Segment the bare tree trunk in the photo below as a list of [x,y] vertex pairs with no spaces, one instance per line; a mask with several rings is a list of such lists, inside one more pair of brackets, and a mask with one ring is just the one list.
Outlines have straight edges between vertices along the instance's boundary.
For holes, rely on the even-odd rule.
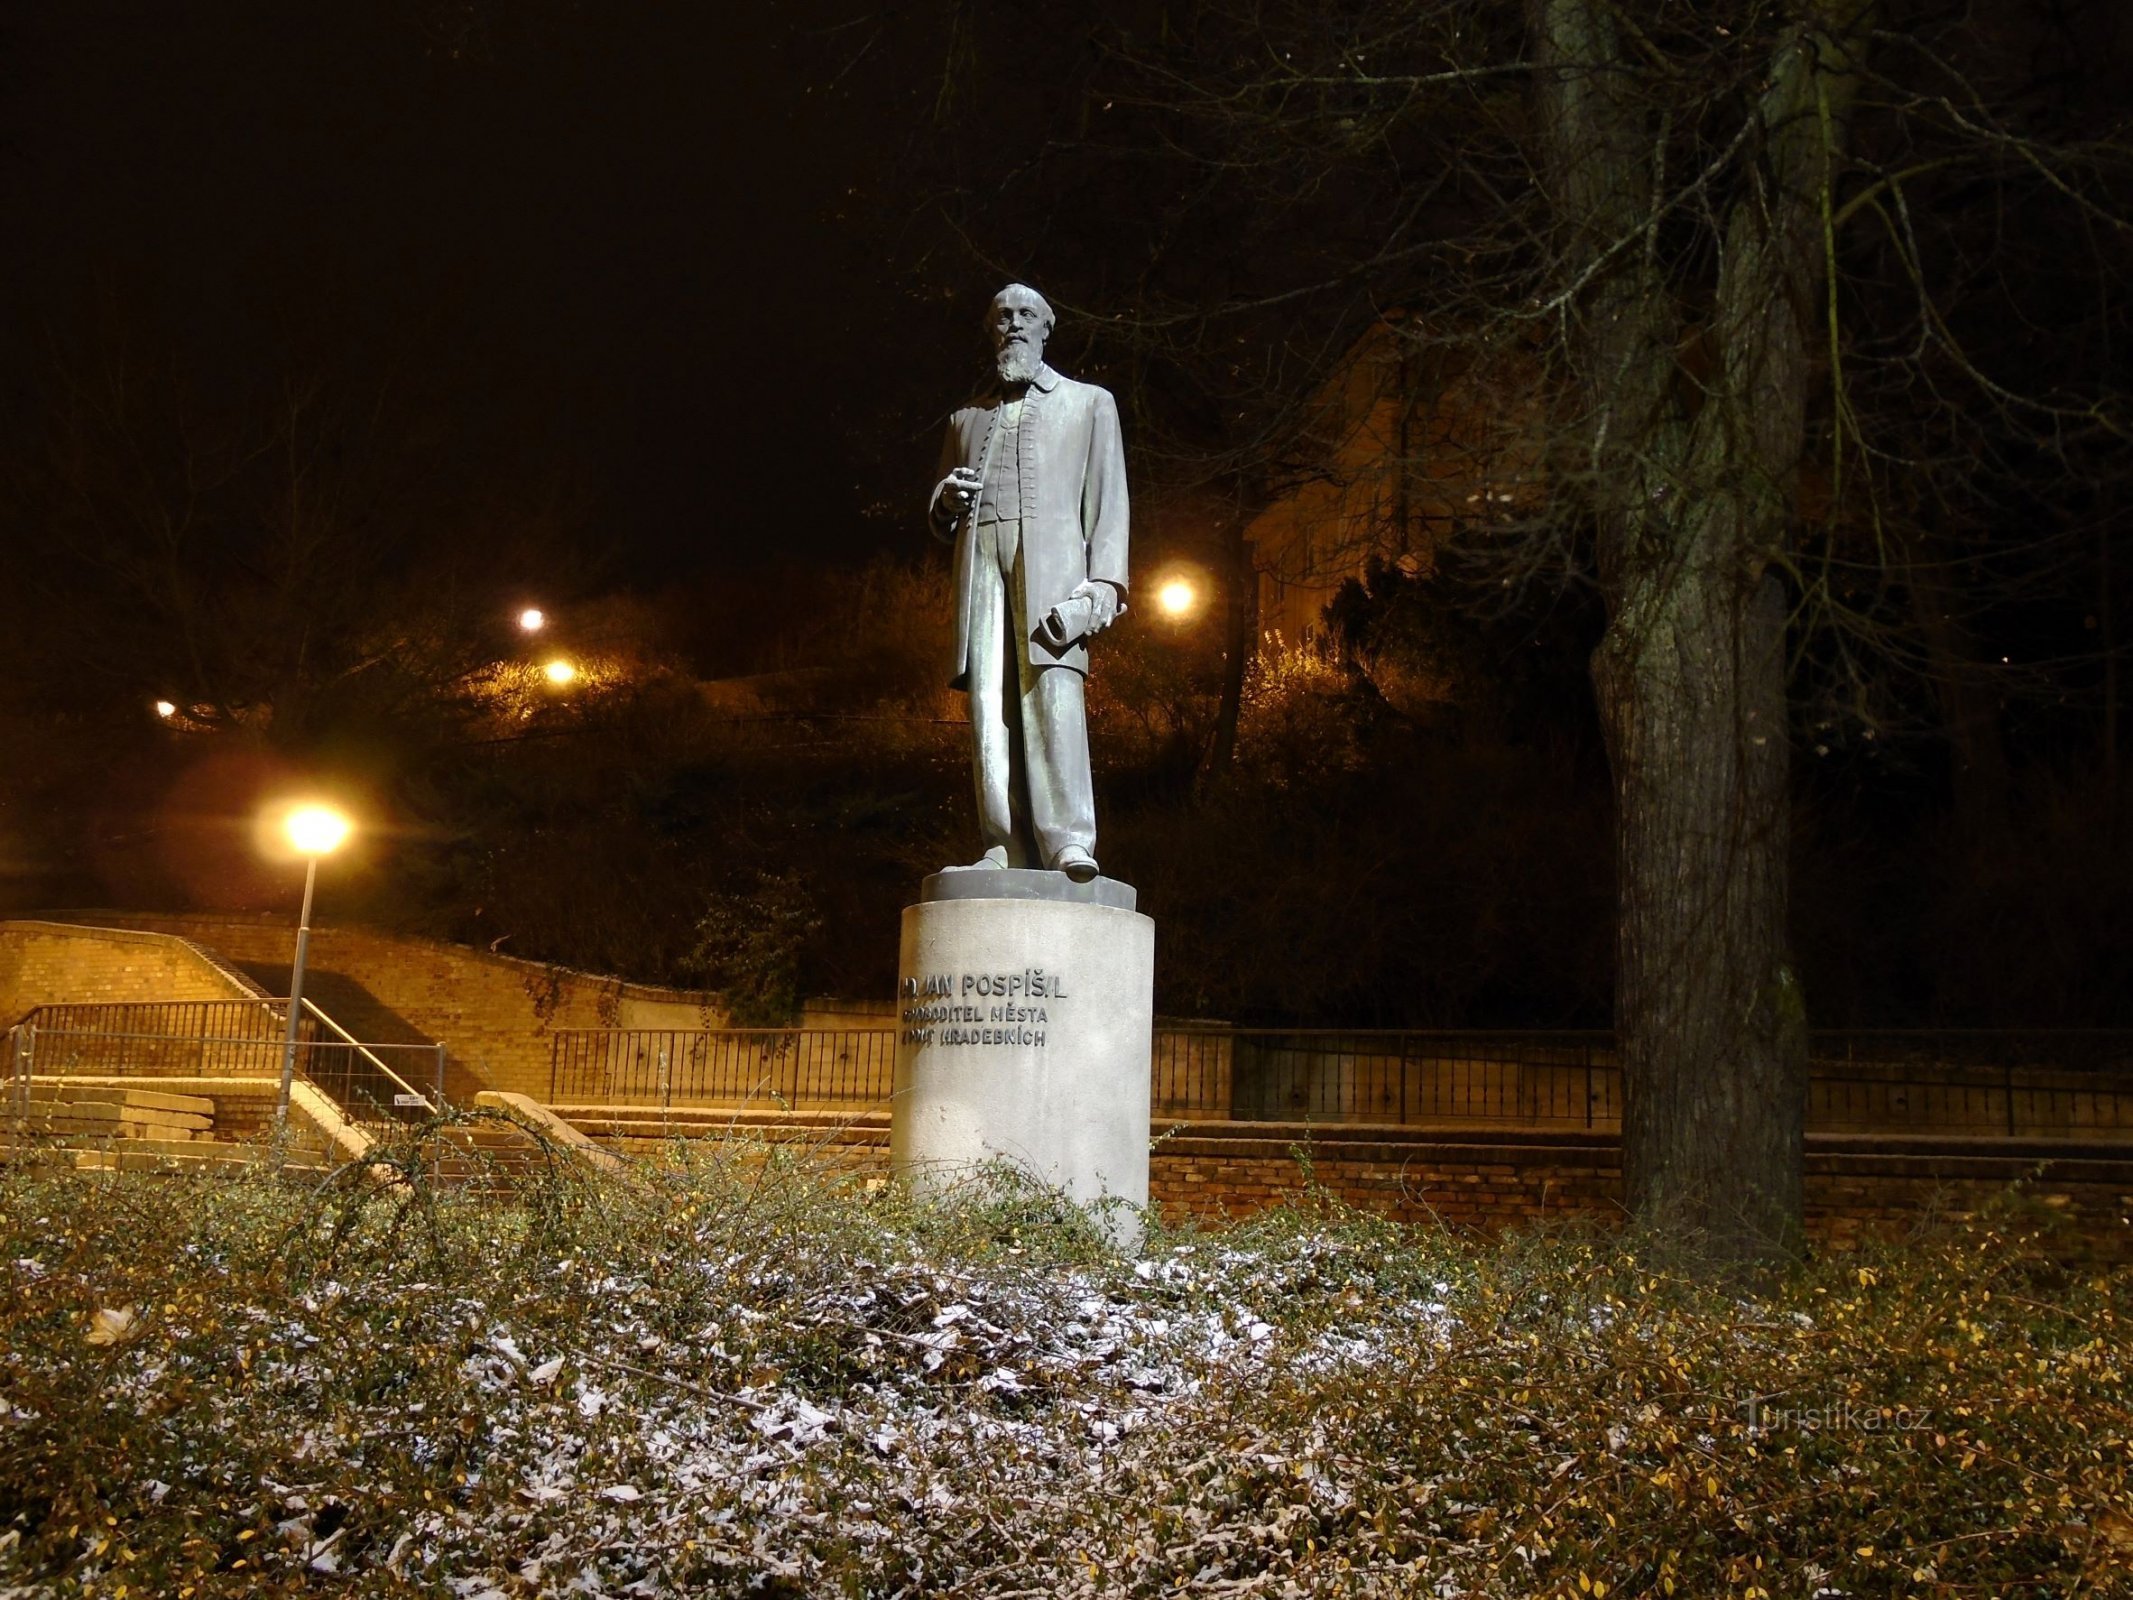
[[2101,743],[2105,789],[2113,844],[2119,811],[2119,674],[2115,635],[2111,542],[2116,524],[2115,518],[2104,518],[2098,532],[2098,606],[2100,645],[2104,671]]
[[1225,653],[1223,681],[1208,769],[1214,776],[1228,771],[1233,764],[1249,665],[1258,650],[1258,575],[1253,545],[1243,535],[1241,517],[1225,541],[1229,569],[1221,583],[1225,599]]
[[[1571,346],[1590,410],[1588,472],[1611,622],[1592,664],[1617,795],[1618,913],[1617,1023],[1625,1078],[1623,1162],[1630,1209],[1718,1268],[1794,1252],[1801,1238],[1806,1035],[1804,1007],[1788,952],[1789,793],[1783,562],[1790,545],[1796,475],[1805,443],[1809,331],[1822,271],[1827,187],[1850,90],[1845,49],[1824,30],[1801,26],[1780,43],[1742,148],[1742,191],[1729,201],[1708,324],[1697,329],[1636,240],[1651,230],[1665,128],[1636,90],[1636,73],[1605,0],[1534,0],[1539,57],[1557,68],[1543,83],[1541,113],[1567,270],[1590,280]],[[1695,396],[1677,353],[1700,334],[1717,361]]]
[[1785,597],[1777,578],[1766,575],[1745,598],[1737,577],[1709,570],[1675,585],[1658,612],[1632,630],[1613,624],[1594,661],[1595,680],[1617,795],[1618,965],[1616,1010],[1626,1088],[1622,1151],[1628,1202],[1638,1220],[1683,1235],[1692,1249],[1724,1264],[1796,1249],[1801,1221],[1805,1078],[1805,1016],[1787,952],[1788,746],[1784,687]]

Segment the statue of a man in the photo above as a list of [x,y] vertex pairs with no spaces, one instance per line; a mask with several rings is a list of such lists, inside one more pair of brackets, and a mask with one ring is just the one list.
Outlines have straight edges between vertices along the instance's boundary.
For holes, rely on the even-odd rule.
[[1094,803],[1084,706],[1087,640],[1122,614],[1127,583],[1128,504],[1122,444],[1115,402],[1107,390],[1063,377],[1041,359],[1056,317],[1040,294],[1014,283],[994,297],[987,316],[998,386],[951,417],[929,514],[936,533],[955,542],[957,609],[954,685],[969,693],[978,815],[986,849],[974,869],[1040,866],[1084,883],[1097,876]]

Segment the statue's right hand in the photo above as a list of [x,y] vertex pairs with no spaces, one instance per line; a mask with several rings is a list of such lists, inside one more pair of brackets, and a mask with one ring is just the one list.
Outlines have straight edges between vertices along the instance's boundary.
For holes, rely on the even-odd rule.
[[968,511],[975,502],[982,488],[982,477],[976,468],[964,466],[955,468],[941,484],[937,492],[936,505],[944,513],[959,517]]

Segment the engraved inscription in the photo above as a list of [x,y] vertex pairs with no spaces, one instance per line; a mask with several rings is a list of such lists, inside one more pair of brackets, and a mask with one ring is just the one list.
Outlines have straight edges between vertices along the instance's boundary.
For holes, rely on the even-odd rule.
[[1027,967],[1011,971],[938,973],[902,978],[899,989],[902,1042],[908,1045],[964,1045],[1038,1048],[1045,1045],[1050,1003],[1068,998],[1062,976],[1039,968]]

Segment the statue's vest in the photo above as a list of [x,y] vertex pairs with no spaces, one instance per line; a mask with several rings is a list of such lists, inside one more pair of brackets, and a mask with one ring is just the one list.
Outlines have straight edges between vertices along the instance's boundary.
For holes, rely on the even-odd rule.
[[996,436],[988,440],[985,454],[987,465],[977,518],[980,525],[1005,521],[1022,522],[1033,513],[1031,475],[1025,470],[1024,429],[1027,401],[1005,403],[994,412],[993,432]]

